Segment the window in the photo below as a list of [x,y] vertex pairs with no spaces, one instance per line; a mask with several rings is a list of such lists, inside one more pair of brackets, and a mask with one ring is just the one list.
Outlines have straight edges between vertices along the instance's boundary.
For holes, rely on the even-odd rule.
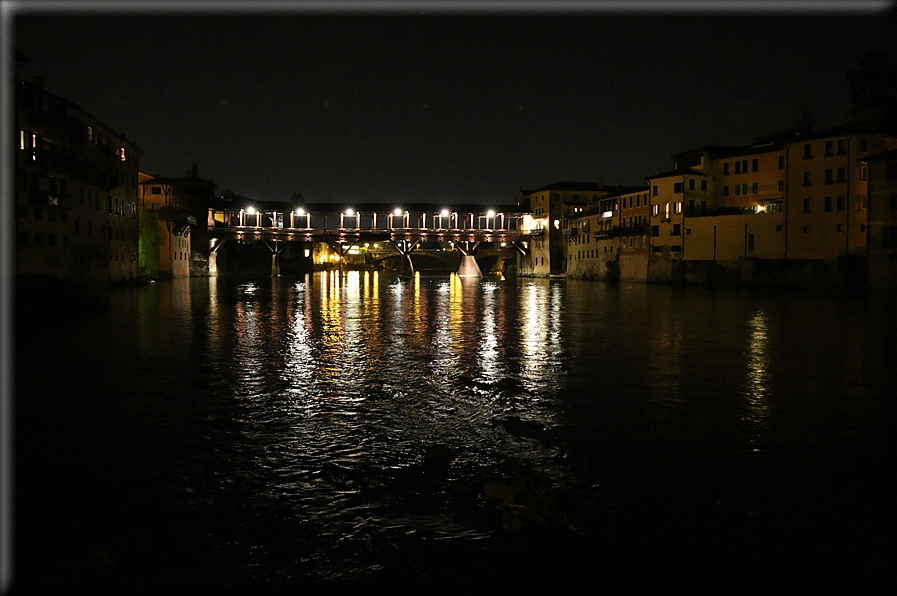
[[803,201],[803,212],[806,213],[810,213],[811,211],[810,207],[811,205],[811,199],[809,198],[804,198]]
[[747,251],[752,253],[755,249],[755,238],[754,234],[748,234],[747,247]]
[[824,179],[824,183],[827,184],[832,184],[834,180],[833,179],[833,170],[829,168],[825,170]]
[[689,190],[695,190],[696,186],[696,183],[695,179],[689,179]]
[[673,192],[676,193],[682,193],[683,191],[683,183],[681,182],[677,182],[679,183],[674,183],[673,188]]
[[836,210],[842,212],[845,210],[845,198],[843,195],[839,195],[836,199]]
[[780,192],[784,192],[785,186],[785,181],[782,179],[781,178],[778,182],[778,191]]
[[120,147],[119,152],[120,160],[123,162],[127,161],[126,151],[124,147]]
[[660,236],[659,235],[659,226],[657,225],[653,225],[655,226],[651,226],[651,236],[656,237]]
[[835,180],[839,183],[845,183],[846,181],[846,169],[843,167],[839,167],[837,170],[837,180]]
[[741,172],[741,163],[740,161],[736,161],[735,164],[734,174],[740,174]]
[[758,194],[759,190],[759,186],[758,182],[753,182],[751,188],[752,195],[753,194]]
[[707,182],[706,180],[702,180],[701,183],[701,189],[702,191],[706,191],[707,189]]
[[679,224],[674,224],[670,233],[673,236],[677,236],[681,235],[681,225]]
[[897,226],[884,226],[882,229],[882,248],[886,249],[889,248],[897,248]]
[[833,148],[834,142],[830,140],[825,142],[825,156],[829,156],[833,155]]
[[724,185],[726,186],[723,186],[723,196],[729,196],[729,194],[730,190],[728,185]]
[[897,195],[891,195],[890,198],[890,210],[893,211],[897,211]]
[[728,162],[723,164],[723,175],[728,175],[729,173],[729,164]]
[[737,184],[735,185],[734,186],[735,196],[740,196],[741,194],[741,185]]
[[37,246],[41,246],[42,244],[42,234],[40,233],[35,233],[34,236],[34,245]]
[[748,160],[744,159],[746,160],[742,160],[742,171],[743,173],[747,173],[748,171]]
[[804,171],[803,176],[803,185],[806,186],[810,186],[811,184],[810,178],[811,172],[809,171]]
[[824,199],[824,210],[827,212],[831,212],[833,209],[833,204],[832,197],[827,195]]
[[845,148],[845,140],[840,138],[837,142],[837,152],[838,154],[842,154],[846,153]]
[[859,176],[859,180],[863,180],[864,181],[868,179],[868,167],[865,163],[860,166]]
[[674,211],[677,215],[678,214],[682,212],[682,202],[680,201],[675,203],[674,207]]
[[161,193],[161,188],[158,186],[155,186],[151,187],[151,194],[156,195],[162,194]]
[[804,147],[804,151],[803,158],[806,159],[812,159],[811,144],[805,144]]
[[779,155],[778,158],[778,169],[784,169],[785,165],[785,156],[783,155]]
[[868,152],[868,139],[866,138],[861,138],[860,141],[860,151],[863,152]]
[[837,224],[836,229],[837,232],[843,232],[843,225],[841,224]]
[[652,205],[652,215],[654,216],[658,216],[659,214],[659,205],[655,204],[656,205]]
[[752,167],[751,171],[756,173],[759,169],[759,160],[755,158],[756,159],[752,159]]
[[56,246],[56,238],[55,234],[48,234],[47,237],[47,246],[53,248],[57,247]]
[[810,226],[806,225],[807,226],[803,226],[803,233],[810,233]]
[[743,195],[747,195],[748,193],[748,187],[747,183],[743,183],[741,186],[741,194]]
[[652,188],[652,194],[653,196],[657,196],[658,194],[658,187],[659,186],[655,185]]
[[782,232],[783,228],[782,224],[777,224],[775,227],[776,232]]
[[670,204],[668,201],[666,204],[665,202],[664,217],[667,219],[671,218],[670,217]]

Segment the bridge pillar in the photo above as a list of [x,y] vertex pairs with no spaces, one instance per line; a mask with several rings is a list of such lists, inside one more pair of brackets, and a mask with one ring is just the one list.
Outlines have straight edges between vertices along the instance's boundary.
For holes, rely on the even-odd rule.
[[210,242],[210,248],[208,260],[209,268],[209,276],[218,276],[217,257],[217,251],[224,244],[224,239],[212,239]]
[[457,275],[460,277],[482,277],[482,273],[476,261],[475,256],[466,254],[462,256],[461,263]]

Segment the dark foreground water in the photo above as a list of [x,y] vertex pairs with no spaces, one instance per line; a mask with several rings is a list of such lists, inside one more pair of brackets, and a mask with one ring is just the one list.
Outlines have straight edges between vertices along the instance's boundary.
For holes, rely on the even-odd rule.
[[897,308],[894,295],[853,296],[519,279],[398,278],[381,273],[320,273],[303,279],[196,278],[115,293],[110,312],[64,321],[18,320],[16,411],[16,587],[35,593],[89,588],[117,593],[216,592],[367,592],[380,587],[426,593],[478,594],[539,589],[629,590],[686,586],[725,592],[806,589],[881,594],[895,589],[894,456]]

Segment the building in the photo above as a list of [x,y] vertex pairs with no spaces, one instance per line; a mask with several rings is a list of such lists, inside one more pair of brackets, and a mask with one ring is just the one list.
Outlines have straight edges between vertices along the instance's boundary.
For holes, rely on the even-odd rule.
[[216,197],[216,185],[211,181],[194,175],[177,178],[154,176],[140,172],[140,203],[140,244],[139,267],[141,275],[152,279],[208,275],[209,239],[207,222],[209,205]]
[[645,277],[648,241],[647,237],[649,208],[648,203],[648,187],[619,187],[601,197],[596,205],[572,218],[565,229],[569,229],[567,257],[567,273],[569,277],[608,280],[634,280],[645,281]]
[[[840,127],[809,133],[781,134],[755,138],[751,144],[739,147],[706,146],[674,155],[674,170],[646,177],[648,188],[608,194],[600,199],[607,204],[574,216],[569,225],[570,230],[591,230],[592,238],[585,241],[580,233],[572,232],[560,238],[566,240],[567,270],[575,276],[653,281],[686,281],[703,282],[722,279],[730,282],[835,284],[864,278],[867,262],[874,263],[877,284],[891,278],[893,215],[890,210],[897,171],[893,167],[897,136],[855,127]],[[593,237],[597,242],[594,250],[590,243]]]
[[138,230],[137,198],[139,157],[141,152],[136,146],[73,103],[46,91],[40,78],[31,83],[17,79],[16,88],[17,145],[15,177],[16,225],[16,274],[48,276],[80,284],[105,285],[134,280],[137,276]]
[[861,178],[866,178],[867,216],[867,241],[869,280],[870,286],[897,289],[897,148],[860,159]]
[[530,243],[528,256],[520,258],[518,262],[518,273],[524,275],[541,276],[560,275],[566,274],[568,241],[573,233],[572,222],[598,203],[599,198],[607,194],[610,189],[605,189],[603,182],[566,182],[561,181],[532,190],[519,189],[518,204],[524,208],[527,204],[532,214],[530,229],[538,231]]

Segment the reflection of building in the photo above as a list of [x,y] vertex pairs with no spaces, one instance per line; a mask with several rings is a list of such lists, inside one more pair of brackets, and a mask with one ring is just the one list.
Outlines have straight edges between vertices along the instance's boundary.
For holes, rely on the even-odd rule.
[[16,231],[17,235],[16,274],[45,274],[77,282],[114,283],[134,279],[137,274],[137,174],[140,151],[132,144],[74,104],[45,91],[39,79],[34,85],[18,80],[16,87],[17,152],[16,159]]
[[207,222],[209,202],[215,198],[215,185],[212,181],[192,176],[180,178],[156,177],[140,172],[140,273],[154,279],[161,277],[179,277],[208,274],[209,239]]

